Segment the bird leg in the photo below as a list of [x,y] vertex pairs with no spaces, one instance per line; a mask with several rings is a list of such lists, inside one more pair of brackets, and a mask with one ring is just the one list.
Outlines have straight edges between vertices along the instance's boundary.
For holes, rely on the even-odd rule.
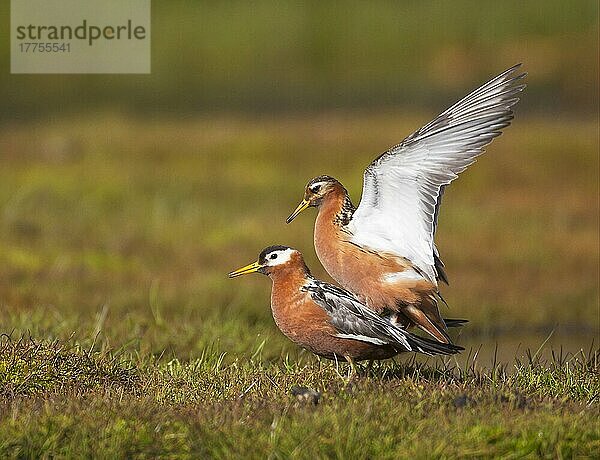
[[346,361],[350,364],[350,369],[348,375],[348,382],[352,381],[358,374],[357,373],[356,367],[354,362],[352,358],[348,356],[345,356]]
[[368,363],[367,368],[365,372],[365,374],[366,376],[370,376],[374,362],[374,360],[369,360]]

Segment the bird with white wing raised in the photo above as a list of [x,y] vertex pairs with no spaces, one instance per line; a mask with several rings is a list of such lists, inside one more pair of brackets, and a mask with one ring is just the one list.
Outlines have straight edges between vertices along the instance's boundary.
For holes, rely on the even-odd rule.
[[287,220],[288,224],[307,207],[318,207],[314,231],[314,243],[317,255],[327,272],[340,284],[373,310],[384,316],[389,316],[405,328],[416,326],[443,343],[451,343],[446,326],[437,305],[442,299],[437,281],[449,283],[434,240],[442,197],[446,187],[484,152],[484,148],[508,126],[513,118],[512,108],[519,100],[518,95],[526,87],[520,63],[502,73],[469,94],[424,126],[376,158],[364,172],[362,197],[358,207],[354,206],[345,187],[331,176],[320,176],[313,179],[306,186],[303,200]]

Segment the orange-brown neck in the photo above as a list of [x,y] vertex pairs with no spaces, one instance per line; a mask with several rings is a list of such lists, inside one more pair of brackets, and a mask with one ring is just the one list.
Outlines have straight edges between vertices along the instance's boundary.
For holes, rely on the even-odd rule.
[[[303,329],[305,329],[304,322],[307,309],[311,310],[310,303],[307,303],[307,293],[301,289],[305,285],[310,274],[303,260],[291,260],[287,265],[277,267],[269,275],[273,283],[271,297],[271,308],[273,317],[277,325],[282,332],[293,340],[297,342],[296,335],[300,334]],[[325,312],[317,312],[322,315]]]
[[268,273],[268,275],[272,280],[274,289],[277,288],[296,288],[298,289],[305,284],[307,277],[310,276],[310,272],[303,260],[298,261],[291,261],[285,265],[277,267]]
[[355,210],[347,191],[341,184],[336,183],[332,190],[324,197],[318,208],[317,226],[332,224],[338,227],[346,226],[350,221]]
[[318,257],[326,271],[338,282],[343,281],[346,277],[345,271],[357,268],[349,263],[348,256],[350,255],[346,249],[350,236],[345,230],[345,225],[349,222],[354,208],[351,203],[347,191],[340,185],[325,197],[318,210],[314,231],[314,246]]

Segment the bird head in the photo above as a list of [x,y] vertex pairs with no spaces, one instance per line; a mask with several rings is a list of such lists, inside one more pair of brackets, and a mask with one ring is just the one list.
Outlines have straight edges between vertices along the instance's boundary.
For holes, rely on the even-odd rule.
[[296,216],[309,207],[319,207],[327,195],[328,195],[342,185],[333,177],[324,175],[313,178],[309,181],[305,188],[304,198],[299,204],[290,216],[286,219],[286,223],[290,223]]
[[267,275],[271,274],[273,271],[297,264],[300,264],[305,267],[301,253],[297,250],[286,246],[276,245],[264,249],[259,255],[257,261],[232,272],[228,274],[229,278],[233,278],[239,276],[250,273],[257,272]]

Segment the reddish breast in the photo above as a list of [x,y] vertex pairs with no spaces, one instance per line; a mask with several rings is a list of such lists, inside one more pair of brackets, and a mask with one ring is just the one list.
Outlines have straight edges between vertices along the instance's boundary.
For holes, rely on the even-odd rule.
[[308,348],[316,338],[324,334],[335,335],[336,331],[329,323],[329,318],[326,312],[312,301],[308,293],[300,289],[306,281],[306,273],[293,267],[286,267],[279,270],[271,275],[273,286],[271,297],[271,308],[273,317],[279,329],[290,339],[296,343]]

